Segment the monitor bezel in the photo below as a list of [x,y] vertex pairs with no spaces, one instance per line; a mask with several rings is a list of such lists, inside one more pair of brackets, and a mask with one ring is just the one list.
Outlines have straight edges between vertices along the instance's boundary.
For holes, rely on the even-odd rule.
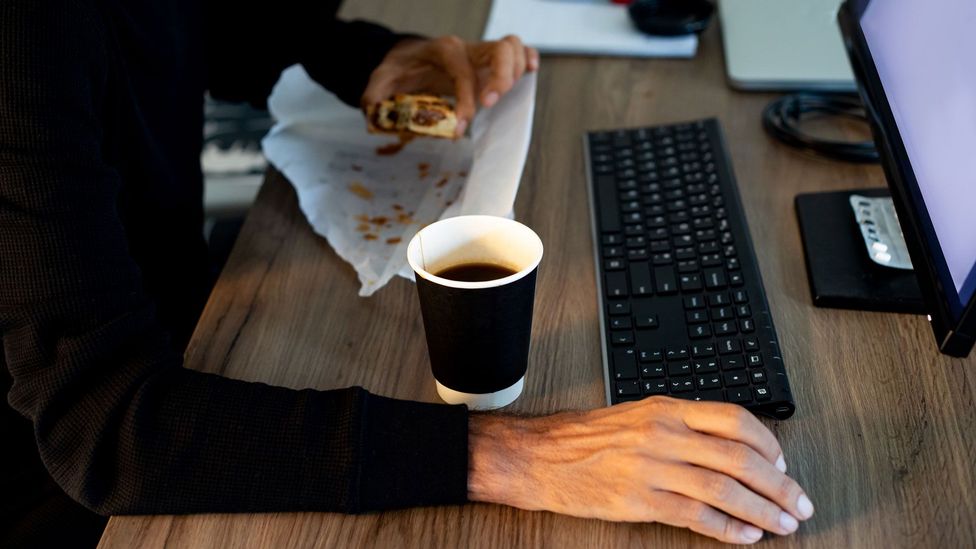
[[972,348],[976,331],[976,295],[971,296],[968,303],[962,305],[958,294],[948,275],[948,270],[932,224],[925,207],[917,181],[876,67],[860,25],[860,19],[871,0],[846,0],[839,11],[838,16],[845,45],[856,79],[858,89],[868,111],[875,142],[879,150],[881,161],[924,299],[930,310],[931,323],[940,351],[953,356],[967,356]]

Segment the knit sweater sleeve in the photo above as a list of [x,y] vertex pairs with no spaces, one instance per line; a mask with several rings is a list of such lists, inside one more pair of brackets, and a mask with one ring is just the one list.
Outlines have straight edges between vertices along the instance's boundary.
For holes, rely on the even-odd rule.
[[271,3],[270,9],[254,10],[228,0],[210,0],[206,5],[205,30],[208,73],[208,89],[218,99],[247,101],[258,106],[263,106],[282,70],[295,63],[301,63],[310,76],[349,105],[357,107],[372,72],[394,45],[407,35],[397,34],[379,25],[364,21],[344,21],[334,17],[339,3],[335,0],[281,0]]
[[142,289],[139,269],[128,253],[125,231],[116,208],[123,180],[103,159],[101,118],[110,74],[108,34],[95,10],[80,2],[5,1],[0,4],[0,332],[2,339],[1,363],[5,363],[14,381],[8,399],[11,406],[32,421],[38,450],[48,471],[71,497],[102,514],[283,511],[314,510],[349,512],[462,502],[466,500],[467,414],[463,407],[407,402],[375,396],[360,388],[297,391],[187,370],[155,318],[152,304]]

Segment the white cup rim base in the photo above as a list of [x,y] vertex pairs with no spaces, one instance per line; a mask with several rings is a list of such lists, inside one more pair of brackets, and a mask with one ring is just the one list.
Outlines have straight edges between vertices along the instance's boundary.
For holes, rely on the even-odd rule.
[[461,392],[448,388],[435,379],[437,391],[440,398],[449,404],[464,404],[473,410],[490,410],[499,408],[509,405],[519,397],[524,387],[525,375],[514,384],[504,389],[492,393],[478,394]]

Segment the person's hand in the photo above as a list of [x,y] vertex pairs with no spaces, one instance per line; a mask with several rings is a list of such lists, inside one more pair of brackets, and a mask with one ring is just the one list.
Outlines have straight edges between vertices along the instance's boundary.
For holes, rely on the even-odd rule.
[[458,118],[457,136],[462,136],[475,113],[477,102],[486,107],[494,105],[526,71],[536,71],[539,65],[539,54],[534,48],[526,47],[516,36],[508,36],[498,41],[467,43],[453,35],[432,39],[405,39],[392,48],[381,63],[373,72],[361,100],[364,109],[398,93],[430,93],[436,95],[453,95],[456,99],[455,107]]
[[783,535],[796,531],[799,521],[813,515],[813,505],[797,483],[784,474],[787,467],[780,447],[773,434],[745,409],[731,404],[686,401],[656,396],[645,400],[584,412],[570,412],[535,418],[471,414],[469,426],[469,499],[510,505],[529,510],[546,510],[574,516],[614,521],[659,522],[684,527],[729,543],[754,543],[762,537],[762,529]]

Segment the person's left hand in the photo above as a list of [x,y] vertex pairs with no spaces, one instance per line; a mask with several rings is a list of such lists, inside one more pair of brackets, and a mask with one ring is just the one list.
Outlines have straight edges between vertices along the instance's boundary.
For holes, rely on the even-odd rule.
[[475,113],[477,101],[486,108],[494,105],[526,71],[536,71],[539,65],[539,53],[533,48],[524,46],[518,37],[511,35],[497,41],[468,43],[455,36],[446,36],[433,39],[405,39],[392,48],[381,63],[373,72],[361,100],[363,110],[398,93],[428,93],[436,95],[454,95],[456,99],[455,107],[458,119],[456,136],[462,136]]

